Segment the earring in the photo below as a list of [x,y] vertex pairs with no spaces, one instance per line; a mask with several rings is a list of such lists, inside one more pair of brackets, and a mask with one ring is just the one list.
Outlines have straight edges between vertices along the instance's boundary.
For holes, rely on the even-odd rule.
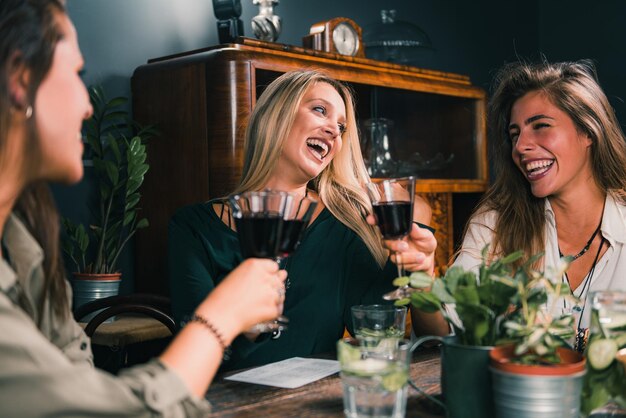
[[30,119],[33,113],[33,109],[31,105],[30,105],[26,107],[25,115],[26,119]]

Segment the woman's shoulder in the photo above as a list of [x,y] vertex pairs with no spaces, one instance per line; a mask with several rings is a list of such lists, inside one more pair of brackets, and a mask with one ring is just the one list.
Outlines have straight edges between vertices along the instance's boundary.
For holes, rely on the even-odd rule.
[[178,208],[170,219],[170,225],[186,225],[198,227],[204,225],[208,226],[213,225],[216,221],[220,221],[214,209],[214,205],[218,204],[223,201],[220,199],[213,199],[205,202],[191,204]]
[[498,217],[498,212],[493,209],[484,208],[477,211],[471,217],[468,222],[468,228],[487,228],[493,230],[497,221]]

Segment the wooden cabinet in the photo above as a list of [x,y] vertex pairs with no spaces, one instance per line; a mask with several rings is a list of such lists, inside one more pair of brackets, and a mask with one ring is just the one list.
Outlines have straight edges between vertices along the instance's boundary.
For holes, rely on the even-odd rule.
[[[167,221],[178,207],[227,194],[237,183],[243,164],[242,147],[245,127],[256,100],[267,84],[282,73],[292,70],[312,68],[323,70],[333,77],[349,84],[355,93],[357,117],[362,124],[369,119],[382,118],[394,121],[388,146],[394,162],[394,174],[415,174],[418,178],[416,190],[431,202],[439,245],[437,255],[438,266],[445,267],[451,256],[460,231],[469,213],[488,183],[485,124],[485,92],[471,84],[467,76],[420,69],[361,58],[342,57],[334,54],[243,38],[239,43],[218,46],[153,60],[137,68],[132,78],[133,114],[139,122],[156,124],[162,135],[149,144],[148,157],[151,167],[146,177],[141,205],[151,227],[140,231],[136,244],[136,291],[167,294],[166,263]],[[363,147],[368,157],[371,145],[364,141]],[[368,137],[366,125],[361,125],[364,139]]]

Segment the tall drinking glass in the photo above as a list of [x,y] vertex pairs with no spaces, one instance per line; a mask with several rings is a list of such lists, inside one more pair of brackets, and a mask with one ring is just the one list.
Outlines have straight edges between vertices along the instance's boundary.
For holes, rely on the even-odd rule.
[[584,381],[582,399],[582,408],[584,413],[594,417],[626,417],[626,292],[614,291],[600,291],[592,293],[587,301],[591,306],[590,335],[586,350],[587,364],[587,373]]
[[[372,204],[374,214],[377,224],[384,239],[389,240],[400,240],[407,236],[410,232],[412,227],[414,198],[415,194],[415,178],[411,176],[402,178],[388,179],[373,179],[372,182],[367,184],[368,195]],[[401,257],[397,261],[398,277],[404,276]]]
[[383,344],[378,338],[363,338],[359,339],[347,338],[337,342],[338,359],[340,363],[340,373],[343,389],[344,416],[351,418],[401,418],[405,417],[408,386],[409,366],[411,356],[410,341],[398,339],[386,339]]
[[[239,239],[241,251],[244,258],[264,258],[277,259],[280,254],[280,246],[284,221],[285,210],[292,198],[288,193],[270,190],[263,191],[251,191],[232,196],[229,200]],[[275,321],[271,321],[258,324],[251,331],[261,332],[280,331],[286,329],[287,319],[283,317]]]

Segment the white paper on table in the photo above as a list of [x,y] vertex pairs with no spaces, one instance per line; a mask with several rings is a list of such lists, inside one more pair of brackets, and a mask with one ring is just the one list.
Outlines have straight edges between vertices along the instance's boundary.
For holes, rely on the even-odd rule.
[[226,377],[225,380],[229,380],[248,383],[258,384],[290,389],[299,387],[331,375],[340,371],[339,361],[332,360],[294,357],[292,358],[258,367]]

